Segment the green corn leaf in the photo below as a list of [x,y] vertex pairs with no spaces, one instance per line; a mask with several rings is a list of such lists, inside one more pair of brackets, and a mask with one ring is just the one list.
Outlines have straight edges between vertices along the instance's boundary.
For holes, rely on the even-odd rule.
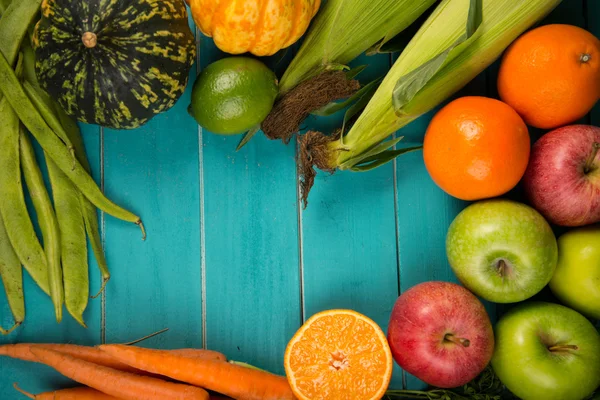
[[352,171],[359,172],[365,172],[379,167],[391,161],[397,157],[404,154],[422,149],[422,146],[418,146],[416,147],[406,148],[402,149],[385,151],[375,156],[367,158],[360,164],[350,168]]
[[344,116],[342,127],[342,143],[346,127],[349,121],[357,114],[364,109],[371,99],[375,93],[382,78],[376,80],[371,82],[363,87],[364,91],[356,103],[351,106],[346,112]]
[[397,114],[402,114],[403,107],[412,100],[427,83],[437,74],[448,59],[451,53],[459,46],[471,38],[478,29],[482,21],[482,0],[470,0],[470,4],[465,33],[460,37],[445,50],[409,73],[401,77],[396,84],[393,93],[393,102],[395,110]]
[[366,56],[372,56],[378,54],[392,53],[401,52],[407,46],[410,41],[417,33],[420,28],[430,16],[437,5],[439,4],[440,0],[437,0],[432,7],[427,10],[419,17],[407,28],[402,32],[391,38],[386,37],[374,45],[366,51]]
[[375,43],[381,42],[382,38],[392,38],[409,26],[437,0],[326,0],[322,5],[303,41],[294,59],[290,64],[280,82],[280,93],[285,94],[302,82],[323,72],[327,65],[334,64],[348,64]]
[[236,152],[240,150],[243,147],[255,136],[258,131],[260,131],[260,124],[249,131],[245,133],[238,145],[236,149]]
[[391,148],[400,142],[405,137],[401,136],[403,137],[393,138],[394,139],[384,141],[374,146],[370,149],[358,156],[354,158],[350,159],[342,166],[344,169],[353,167],[364,162],[368,158],[375,156]]
[[352,104],[363,97],[367,93],[373,90],[372,88],[376,85],[381,82],[382,78],[378,78],[364,86],[350,97],[344,101],[340,102],[332,102],[317,110],[311,112],[312,115],[321,116],[330,116],[338,112]]
[[352,69],[345,73],[348,80],[350,80],[356,77],[368,67],[368,65],[362,65]]

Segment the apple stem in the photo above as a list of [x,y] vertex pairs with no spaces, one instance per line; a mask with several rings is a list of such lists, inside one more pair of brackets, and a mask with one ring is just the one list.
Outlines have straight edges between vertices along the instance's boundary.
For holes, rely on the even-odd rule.
[[507,265],[505,261],[506,260],[500,260],[498,261],[497,268],[498,273],[501,278],[504,278],[506,271]]
[[449,341],[459,345],[461,345],[465,347],[469,347],[470,345],[470,340],[469,340],[465,338],[459,338],[455,336],[452,334],[447,334],[443,337],[445,341]]
[[574,345],[555,345],[548,348],[548,350],[552,352],[556,352],[570,350],[578,350],[578,346]]
[[593,149],[591,154],[585,165],[585,172],[586,174],[592,171],[594,162],[597,155],[600,150],[600,143],[598,142],[594,142],[593,145]]

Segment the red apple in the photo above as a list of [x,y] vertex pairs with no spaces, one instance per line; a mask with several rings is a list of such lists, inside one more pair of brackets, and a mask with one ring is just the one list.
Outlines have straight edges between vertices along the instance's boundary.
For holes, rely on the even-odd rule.
[[557,129],[548,133],[536,142],[532,149],[530,160],[523,182],[528,197],[533,206],[551,222],[557,225],[575,227],[600,222],[600,150],[600,128],[586,125],[574,125]]
[[399,297],[393,309],[388,330],[388,339],[394,359],[405,370],[430,385],[442,388],[454,388],[465,384],[477,377],[489,363],[494,351],[494,335],[490,320],[483,305],[473,294],[463,287],[450,282],[426,282],[413,287]]

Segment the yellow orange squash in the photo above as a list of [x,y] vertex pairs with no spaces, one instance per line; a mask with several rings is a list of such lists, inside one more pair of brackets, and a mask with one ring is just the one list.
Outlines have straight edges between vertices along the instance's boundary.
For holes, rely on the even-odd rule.
[[265,56],[274,54],[278,51],[295,43],[306,31],[312,19],[319,9],[321,0],[188,0],[192,11],[193,18],[200,29],[205,35],[213,38],[218,48],[227,53],[238,54],[249,52],[257,56]]

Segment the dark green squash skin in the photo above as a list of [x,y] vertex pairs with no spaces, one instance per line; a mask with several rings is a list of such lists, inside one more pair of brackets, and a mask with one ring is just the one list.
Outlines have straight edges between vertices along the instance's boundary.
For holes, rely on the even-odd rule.
[[[36,71],[39,82],[60,104],[66,112],[83,122],[118,129],[132,129],[141,126],[154,116],[171,108],[184,92],[190,71],[196,56],[195,39],[189,27],[184,0],[43,0],[41,18],[34,32],[34,46],[36,54]],[[91,48],[85,47],[82,38],[87,31],[97,35],[97,45]]]

